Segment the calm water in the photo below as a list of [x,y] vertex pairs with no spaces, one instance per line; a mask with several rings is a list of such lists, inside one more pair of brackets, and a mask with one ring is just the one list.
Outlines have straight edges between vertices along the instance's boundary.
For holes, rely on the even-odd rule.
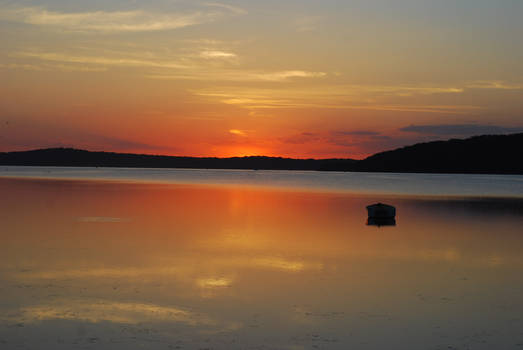
[[[0,174],[19,177],[0,177],[0,349],[479,349],[523,349],[523,177],[380,174],[303,173],[238,171],[65,169],[53,168],[24,169],[11,167]],[[380,200],[393,204],[398,208],[397,227],[366,226],[366,205]]]
[[206,184],[267,187],[278,187],[286,189],[300,189],[356,193],[435,195],[482,196],[518,196],[523,198],[523,175],[471,175],[449,174],[409,174],[387,173],[357,173],[335,172],[297,171],[211,170],[187,169],[148,169],[126,168],[85,168],[63,167],[32,167],[0,166],[0,177],[11,177],[63,179],[106,180],[136,182],[146,182],[186,184]]

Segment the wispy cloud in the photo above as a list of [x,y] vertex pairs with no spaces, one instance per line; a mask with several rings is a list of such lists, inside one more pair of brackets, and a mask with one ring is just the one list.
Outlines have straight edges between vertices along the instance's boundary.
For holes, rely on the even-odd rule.
[[208,51],[203,51],[200,53],[200,57],[207,59],[231,59],[238,58],[236,54],[231,52],[227,52],[214,50],[210,50]]
[[364,90],[364,91],[384,94],[407,97],[417,95],[425,95],[442,94],[449,93],[451,94],[464,92],[464,87],[453,87],[423,86],[404,86],[400,85],[398,86],[360,86],[359,88]]
[[486,134],[502,134],[523,132],[523,127],[509,127],[496,125],[482,124],[434,124],[432,125],[411,125],[400,129],[400,131],[408,132],[427,135],[444,136],[468,136]]
[[312,132],[305,132],[280,139],[283,143],[298,144],[313,143],[318,142],[326,144],[332,144],[338,146],[351,146],[358,142],[373,140],[387,140],[391,137],[381,134],[380,132],[367,130],[332,130],[334,131]]
[[0,64],[0,69],[16,70],[33,71],[50,71],[73,72],[102,72],[107,70],[107,67],[93,66],[79,65],[55,64],[44,63],[42,64],[24,64],[11,63],[7,64]]
[[289,144],[304,144],[319,141],[323,139],[323,137],[320,133],[312,132],[303,132],[298,134],[292,135],[285,137],[279,139],[281,142]]
[[[449,95],[461,94],[470,89],[509,89],[514,90],[523,89],[523,85],[491,81],[460,83],[453,86],[430,86],[426,84],[414,85],[357,85],[353,84],[335,85],[318,84],[313,87],[271,88],[247,88],[225,87],[204,91],[198,91],[197,94],[221,99],[222,103],[241,105],[247,108],[298,108],[303,107],[341,109],[358,109],[413,112],[449,114],[467,114],[481,110],[483,107],[476,105],[395,103],[391,103],[391,98],[413,98],[418,96]],[[289,81],[295,78],[320,78],[327,77],[326,73],[319,72],[291,71],[274,72],[270,73],[244,72],[238,77],[237,72],[225,72],[223,80],[240,81]]]
[[238,15],[248,14],[246,10],[237,6],[233,6],[233,5],[215,2],[208,2],[204,4],[209,7],[215,7],[225,9],[229,11]]
[[333,131],[332,133],[336,135],[344,135],[342,136],[348,135],[367,136],[373,136],[380,135],[380,133],[375,131],[363,130],[351,130],[347,131],[343,130],[345,131]]
[[293,20],[292,23],[296,30],[296,31],[301,32],[307,32],[316,30],[320,23],[322,22],[323,18],[322,16],[312,15],[300,15]]
[[58,70],[64,72],[83,72],[87,73],[92,72],[102,72],[107,71],[106,67],[95,66],[77,65],[55,64],[47,64],[49,65],[44,65],[43,68],[47,70]]
[[19,52],[11,56],[37,59],[45,61],[88,64],[104,66],[135,67],[165,68],[176,69],[183,69],[190,68],[190,66],[186,64],[170,60],[163,60],[141,59],[138,58],[121,56],[122,57],[111,56],[107,57],[103,56],[98,56],[76,55],[63,53],[45,52]]
[[231,278],[219,277],[221,278],[202,278],[197,280],[197,285],[202,288],[210,289],[219,288],[229,287],[233,284],[233,279]]
[[[394,91],[394,87],[386,86],[381,88],[375,87],[369,90],[367,86],[345,85],[333,86],[317,85],[313,87],[298,87],[294,86],[282,88],[249,88],[227,87],[211,89],[204,89],[193,91],[194,94],[217,100],[222,103],[233,105],[249,109],[268,109],[301,108],[344,109],[352,109],[425,113],[452,114],[467,114],[479,111],[481,107],[468,105],[418,104],[398,104],[386,103],[383,95],[369,92],[373,91]],[[424,88],[426,92],[430,88]],[[412,87],[412,91],[416,90]]]
[[103,217],[97,216],[95,217],[79,217],[78,220],[79,222],[88,223],[120,223],[125,222],[130,220],[116,217]]
[[523,84],[504,82],[506,81],[497,81],[499,80],[491,81],[486,80],[484,81],[477,81],[466,84],[466,87],[470,89],[485,89],[506,90],[523,90]]
[[52,27],[70,31],[83,32],[101,32],[105,33],[124,32],[145,32],[171,30],[213,21],[227,14],[239,15],[246,12],[238,8],[222,4],[212,3],[206,5],[214,9],[203,9],[186,12],[173,12],[169,13],[151,12],[142,10],[122,11],[63,12],[50,11],[42,7],[13,7],[0,10],[0,19],[15,22],[47,27]]
[[251,73],[251,76],[260,79],[258,80],[275,81],[284,81],[293,78],[318,78],[325,77],[327,74],[323,72],[313,72],[298,70],[290,70],[288,71],[284,71],[268,73]]
[[320,78],[325,77],[328,73],[296,70],[282,71],[259,71],[236,69],[210,69],[202,66],[200,70],[188,72],[186,71],[173,74],[168,72],[167,74],[161,73],[147,75],[150,79],[171,80],[179,80],[183,79],[190,80],[194,80],[211,81],[209,80],[220,81],[249,82],[289,82],[297,79],[314,78]]
[[431,113],[442,114],[468,114],[472,113],[477,112],[483,109],[482,107],[470,105],[420,105],[412,104],[414,105],[388,104],[379,104],[375,105],[350,105],[345,107],[351,109],[358,109],[377,110],[386,111],[409,112]]
[[242,130],[236,129],[230,129],[229,132],[230,133],[234,135],[241,136],[246,136],[246,132]]
[[18,70],[37,71],[41,71],[45,70],[42,66],[38,65],[30,64],[21,64],[15,63],[1,64],[0,62],[0,69],[7,69],[11,70],[14,69]]
[[[90,70],[100,70],[104,67],[121,67],[150,68],[150,72],[144,74],[149,79],[170,80],[228,81],[241,82],[288,82],[299,79],[323,78],[328,74],[324,72],[319,72],[299,70],[266,71],[262,70],[247,70],[239,68],[234,69],[207,63],[208,60],[218,60],[227,61],[236,60],[237,54],[228,51],[216,50],[206,50],[201,52],[196,56],[192,54],[180,54],[170,58],[163,56],[149,55],[124,52],[111,52],[106,54],[85,54],[81,51],[76,50],[75,53],[35,51],[24,51],[11,54],[11,57],[19,59],[23,58],[64,64],[91,65]],[[16,68],[17,66],[9,65],[0,66],[0,68]],[[57,70],[66,70],[67,66],[56,66]],[[38,65],[31,65],[31,69],[37,69]],[[69,66],[69,70],[74,70],[75,66]],[[78,71],[83,68],[77,67]]]

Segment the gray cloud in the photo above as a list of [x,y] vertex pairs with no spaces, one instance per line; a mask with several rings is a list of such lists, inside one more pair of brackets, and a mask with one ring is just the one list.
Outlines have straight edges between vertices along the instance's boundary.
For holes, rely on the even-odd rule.
[[343,131],[331,131],[328,137],[326,137],[326,141],[331,144],[338,146],[345,147],[363,147],[370,148],[370,146],[377,144],[382,144],[390,140],[389,136],[381,134],[380,132],[368,130],[347,130]]
[[487,134],[502,134],[523,132],[523,127],[508,127],[495,125],[481,124],[474,124],[451,124],[429,125],[411,125],[400,129],[400,131],[415,133],[424,135],[447,136],[467,136]]
[[280,139],[281,142],[291,144],[303,144],[311,142],[316,142],[322,139],[321,135],[317,133],[307,132],[302,132],[302,133],[283,138]]
[[345,135],[350,136],[348,135],[355,136],[376,136],[381,134],[379,132],[364,130],[356,130],[354,131],[336,131],[332,132],[332,134],[337,135]]

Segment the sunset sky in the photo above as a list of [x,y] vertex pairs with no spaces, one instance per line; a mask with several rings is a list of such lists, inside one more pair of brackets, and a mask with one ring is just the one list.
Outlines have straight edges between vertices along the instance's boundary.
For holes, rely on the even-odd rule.
[[523,132],[523,0],[231,0],[226,2],[171,0],[90,0],[0,1],[0,152],[62,146],[96,150],[194,156],[233,156],[256,155],[326,158],[330,157],[361,158],[376,152],[422,141],[495,133]]

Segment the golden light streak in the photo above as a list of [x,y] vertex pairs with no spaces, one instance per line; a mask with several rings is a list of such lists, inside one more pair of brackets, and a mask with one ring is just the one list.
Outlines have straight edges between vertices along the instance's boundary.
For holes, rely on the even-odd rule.
[[229,132],[230,133],[234,135],[242,136],[246,136],[246,133],[244,131],[236,129],[230,129]]
[[51,304],[46,304],[20,308],[21,320],[28,323],[33,323],[45,320],[72,320],[85,321],[95,323],[106,321],[116,323],[137,324],[146,320],[150,321],[179,322],[191,325],[206,324],[211,324],[213,323],[209,318],[181,309],[173,307],[142,303],[121,302],[111,301],[99,301],[77,300],[60,300]]

